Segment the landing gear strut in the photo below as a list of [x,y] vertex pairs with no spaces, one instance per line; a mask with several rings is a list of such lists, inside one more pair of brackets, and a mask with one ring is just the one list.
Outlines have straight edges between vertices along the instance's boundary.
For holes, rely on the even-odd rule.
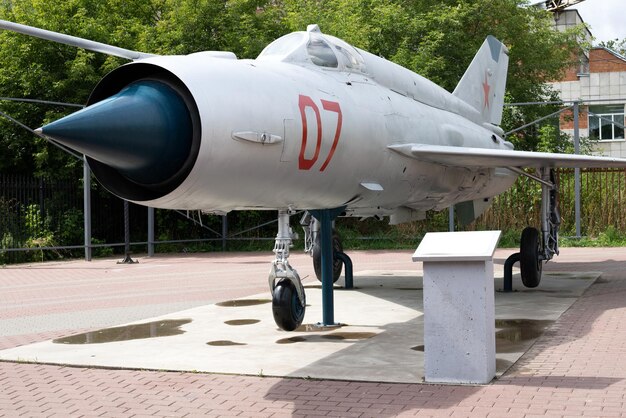
[[540,168],[537,176],[522,173],[528,177],[541,183],[542,187],[541,222],[541,240],[538,230],[531,227],[525,228],[521,235],[520,246],[520,252],[510,256],[505,265],[504,291],[512,291],[512,267],[514,262],[519,260],[521,277],[524,286],[531,288],[537,287],[540,283],[542,272],[542,263],[551,260],[555,254],[559,255],[558,240],[558,231],[561,221],[558,209],[558,191],[555,183],[554,170],[546,168]]
[[299,276],[296,270],[290,266],[288,260],[289,254],[289,250],[292,245],[293,233],[289,225],[289,212],[286,210],[279,210],[278,219],[278,231],[273,252],[275,253],[276,257],[272,264],[269,276],[269,284],[272,295],[272,308],[274,319],[279,328],[288,331],[294,330],[300,326],[304,318],[306,303],[305,292]]
[[[287,331],[292,331],[300,326],[304,317],[306,305],[305,292],[297,272],[288,263],[289,252],[294,235],[289,226],[289,211],[280,209],[278,217],[278,230],[274,250],[276,257],[272,264],[269,276],[269,284],[272,295],[272,308],[275,321],[280,328]],[[317,240],[319,246],[320,270],[318,277],[322,283],[322,307],[323,321],[317,325],[324,327],[333,327],[338,325],[334,320],[333,283],[338,277],[341,271],[341,266],[345,264],[345,289],[353,288],[352,262],[348,256],[333,246],[334,239],[332,225],[335,218],[345,211],[345,207],[332,209],[311,210],[306,220],[305,235],[305,251],[313,253],[313,246]],[[339,261],[339,272],[335,278],[333,270]],[[313,223],[313,228],[307,228]],[[311,229],[316,234],[310,234]]]

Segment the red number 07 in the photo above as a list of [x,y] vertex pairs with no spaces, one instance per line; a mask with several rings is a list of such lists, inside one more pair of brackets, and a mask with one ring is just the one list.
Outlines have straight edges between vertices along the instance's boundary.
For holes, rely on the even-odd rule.
[[[303,128],[301,148],[299,156],[299,169],[304,170],[310,170],[319,158],[322,141],[322,127],[320,111],[314,101],[309,96],[299,95],[299,107],[301,115]],[[323,110],[337,113],[337,125],[331,149],[325,161],[319,171],[324,171],[330,162],[334,154],[340,137],[342,124],[342,114],[340,106],[338,102],[328,101],[321,99]],[[315,153],[311,159],[305,158],[305,152],[307,144],[308,128],[307,117],[305,111],[308,106],[314,111],[317,125],[317,133]]]

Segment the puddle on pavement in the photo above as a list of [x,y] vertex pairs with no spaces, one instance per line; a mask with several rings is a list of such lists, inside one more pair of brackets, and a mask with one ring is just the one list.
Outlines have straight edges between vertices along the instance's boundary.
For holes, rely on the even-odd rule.
[[362,340],[372,338],[378,334],[371,332],[338,332],[340,333],[335,333],[323,335],[322,334],[321,338],[332,340]]
[[[503,373],[507,371],[514,363],[508,360],[497,358],[496,359],[496,373]],[[411,351],[412,350],[420,352],[424,352],[424,345],[419,345],[417,346],[411,347]]]
[[538,289],[535,288],[531,289],[522,289],[521,292],[524,293],[544,293],[548,294],[563,293],[569,293],[569,292],[565,290],[545,289]]
[[331,334],[322,335],[322,338],[329,340],[366,340],[376,336],[376,332],[335,332]]
[[292,337],[280,339],[275,342],[278,344],[289,344],[307,341],[307,339],[305,337],[295,336],[296,337]]
[[511,319],[496,319],[495,327],[501,329],[496,332],[496,352],[501,353],[519,352],[524,350],[528,343],[540,337],[544,332],[554,321],[550,320]]
[[371,338],[377,335],[376,333],[368,332],[340,332],[336,333],[319,335],[316,334],[304,336],[297,336],[280,339],[275,342],[278,344],[289,344],[303,342],[324,342],[324,340],[339,341],[357,341]]
[[185,332],[180,327],[193,321],[192,319],[183,319],[179,320],[164,320],[147,323],[108,328],[53,340],[53,343],[60,344],[95,344],[143,339],[179,335]]
[[247,345],[246,343],[232,342],[234,341],[226,340],[217,340],[215,341],[211,341],[206,343],[207,345],[212,346],[242,346]]
[[[304,288],[307,289],[322,289],[322,285],[320,284],[316,284],[318,285],[305,285]],[[333,286],[334,289],[338,289],[341,288],[334,285]]]
[[509,369],[514,363],[508,360],[497,358],[496,359],[496,373],[503,373]]
[[[511,319],[509,319],[496,319],[495,327],[500,329],[496,333],[496,353],[507,353],[524,351],[528,343],[540,337],[545,331],[554,321],[548,320]],[[424,345],[411,346],[411,350],[424,352]],[[506,360],[497,360],[503,362]]]
[[[346,289],[346,288],[342,286],[335,285],[334,284],[333,289],[337,291],[346,290],[357,290],[360,288],[356,287],[353,287],[349,289]],[[322,289],[322,285],[320,284],[318,285],[306,285],[305,284],[304,289]]]
[[225,307],[242,307],[259,305],[264,304],[271,303],[271,299],[241,299],[239,300],[230,300],[217,303],[216,302],[216,306]]
[[578,298],[578,296],[570,291],[561,289],[523,289],[518,291],[523,294],[534,294],[541,293],[545,294],[549,297],[554,298]]
[[546,273],[546,277],[551,276],[558,280],[569,280],[567,279],[576,280],[591,280],[597,278],[597,274],[590,274],[592,275],[587,274],[573,273],[568,272],[556,273],[550,272]]
[[336,330],[342,327],[347,325],[345,324],[338,324],[340,325],[326,327],[315,324],[303,324],[294,330],[293,332],[327,332]]
[[260,322],[260,320],[256,319],[237,319],[235,320],[230,320],[224,321],[225,324],[233,326],[252,325]]

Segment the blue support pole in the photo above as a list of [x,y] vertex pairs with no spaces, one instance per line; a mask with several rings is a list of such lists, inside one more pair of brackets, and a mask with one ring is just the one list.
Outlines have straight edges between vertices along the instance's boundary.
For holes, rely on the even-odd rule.
[[317,210],[311,210],[310,212],[320,223],[321,266],[322,270],[322,299],[323,317],[322,326],[332,326],[336,325],[334,318],[333,281],[333,257],[332,234],[332,221],[345,210],[345,206],[341,208]]

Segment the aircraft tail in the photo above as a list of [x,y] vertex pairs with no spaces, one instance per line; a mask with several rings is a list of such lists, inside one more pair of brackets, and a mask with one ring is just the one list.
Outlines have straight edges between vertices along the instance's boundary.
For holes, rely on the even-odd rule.
[[501,123],[508,66],[508,48],[494,37],[490,35],[486,39],[472,61],[452,94],[474,107],[481,114],[485,122],[497,125]]

